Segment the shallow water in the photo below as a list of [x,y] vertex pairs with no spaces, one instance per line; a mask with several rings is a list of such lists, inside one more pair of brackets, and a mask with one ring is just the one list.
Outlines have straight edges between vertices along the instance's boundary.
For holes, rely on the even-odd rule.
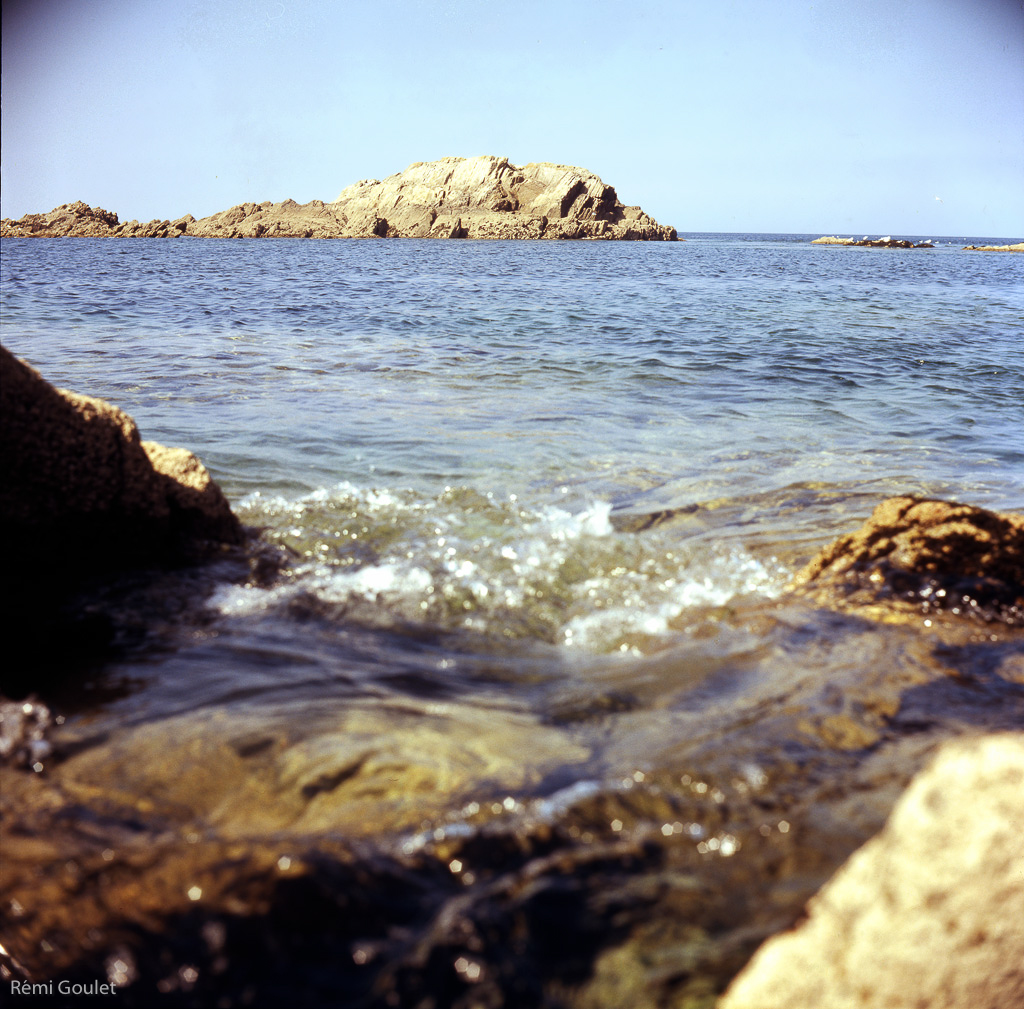
[[[785,595],[788,579],[823,544],[858,525],[883,497],[914,492],[1024,511],[1024,259],[960,250],[975,239],[943,239],[935,251],[813,247],[806,236],[692,236],[684,243],[6,240],[3,251],[3,343],[58,385],[111,400],[133,415],[146,439],[191,447],[214,472],[240,517],[288,561],[282,573],[258,578],[240,557],[142,589],[129,581],[102,600],[120,626],[121,650],[89,675],[89,689],[45,698],[63,718],[41,772],[17,772],[20,837],[58,836],[69,859],[154,889],[166,915],[231,842],[245,840],[278,910],[291,906],[273,867],[319,845],[369,843],[370,896],[407,872],[421,918],[404,939],[389,924],[326,926],[349,959],[373,977],[334,1004],[412,1004],[446,980],[437,1004],[457,1004],[488,981],[507,1005],[607,1005],[614,996],[642,1006],[676,993],[706,1005],[764,933],[785,924],[841,857],[878,827],[899,789],[937,742],[951,734],[1024,726],[1024,662],[1019,631],[925,614],[899,626],[818,611]],[[523,880],[569,879],[586,898],[565,926],[578,931],[605,886],[622,889],[623,922],[554,967],[483,937],[465,953],[426,908],[454,899],[435,876],[439,866],[466,921],[534,919]],[[70,885],[42,868],[23,839],[9,885],[23,903],[34,886],[57,906]],[[127,821],[164,857],[165,894],[134,860]],[[17,950],[45,970],[46,913]],[[689,938],[678,935],[681,893],[696,893]],[[95,960],[69,939],[61,970]],[[243,1002],[239,980],[202,990]],[[85,808],[99,855],[79,835]],[[309,1004],[332,1002],[310,982]],[[223,894],[205,910],[226,915]]]

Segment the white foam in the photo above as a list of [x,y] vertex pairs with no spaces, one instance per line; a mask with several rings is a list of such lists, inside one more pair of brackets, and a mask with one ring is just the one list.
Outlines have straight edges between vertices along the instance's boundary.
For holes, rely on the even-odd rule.
[[721,605],[744,593],[773,594],[785,581],[742,550],[716,553],[705,548],[689,551],[655,533],[641,536],[613,530],[610,503],[598,500],[574,512],[550,503],[533,509],[513,494],[506,499],[448,488],[435,499],[409,490],[367,489],[341,483],[292,501],[250,494],[249,505],[272,520],[273,533],[305,559],[289,571],[288,582],[270,589],[230,586],[214,594],[212,605],[226,615],[248,615],[280,605],[300,594],[309,594],[329,605],[342,605],[352,619],[388,623],[391,619],[462,628],[502,636],[534,635],[587,651],[631,651],[651,638],[673,633],[672,624],[688,608]]

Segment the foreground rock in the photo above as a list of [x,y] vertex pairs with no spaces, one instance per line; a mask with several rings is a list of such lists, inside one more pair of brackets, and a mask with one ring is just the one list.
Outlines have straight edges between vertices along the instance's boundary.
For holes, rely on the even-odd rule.
[[204,557],[221,544],[240,544],[244,535],[224,496],[200,462],[191,452],[142,441],[133,420],[118,408],[100,400],[54,388],[34,370],[0,346],[0,465],[5,477],[0,489],[0,513],[5,535],[5,560],[0,585],[10,628],[19,628],[7,645],[8,671],[19,662],[38,667],[55,637],[76,648],[73,633],[55,615],[79,586],[117,572],[153,565],[174,565]]
[[877,248],[923,249],[928,248],[934,248],[934,244],[929,240],[916,243],[901,239],[894,239],[889,236],[873,240],[866,237],[860,240],[856,240],[851,237],[845,238],[834,236],[824,236],[812,241],[810,244],[836,245]]
[[932,1009],[1003,1009],[1024,1004],[1024,837],[1020,829],[1024,791],[1024,735],[1003,735],[946,744],[932,765],[917,777],[898,804],[882,833],[859,850],[808,905],[808,918],[799,928],[768,941],[719,1002],[719,1009],[773,1009],[801,1005],[835,1009],[903,1008],[927,1005]]
[[586,169],[540,162],[519,167],[498,156],[453,157],[417,164],[385,179],[358,181],[344,190],[332,204],[317,200],[301,205],[294,201],[245,203],[197,221],[189,215],[174,221],[119,224],[117,215],[79,203],[62,206],[49,213],[2,221],[2,236],[172,237],[179,235],[214,238],[370,238],[375,237],[440,238],[677,240],[676,229],[658,224],[638,207],[624,207],[613,188]]
[[1024,624],[1024,516],[997,513],[969,505],[903,496],[883,501],[861,529],[835,541],[798,573],[792,585],[821,603],[847,608],[882,604],[913,608],[914,612],[943,610],[1018,625]]
[[152,442],[143,442],[134,421],[121,410],[101,400],[52,387],[36,371],[0,347],[0,411],[5,419],[0,436],[0,461],[6,478],[0,490],[0,510],[9,544],[19,544],[29,557],[42,550],[51,555],[82,557],[110,566],[176,560],[202,552],[212,543],[241,543],[241,528],[222,493],[197,458],[185,449],[169,449]]
[[0,237],[177,237],[185,232],[189,224],[195,220],[189,214],[174,221],[156,219],[144,224],[135,220],[120,223],[117,214],[100,208],[93,208],[81,201],[62,205],[47,213],[26,215],[17,220],[5,219],[0,223]]

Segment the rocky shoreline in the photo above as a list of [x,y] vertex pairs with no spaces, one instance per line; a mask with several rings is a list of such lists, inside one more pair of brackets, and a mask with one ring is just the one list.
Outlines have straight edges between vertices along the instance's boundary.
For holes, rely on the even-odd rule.
[[59,207],[50,212],[0,222],[1,237],[268,238],[303,238],[586,239],[643,241],[677,241],[676,229],[659,224],[636,206],[623,206],[613,188],[585,169],[541,162],[516,167],[503,157],[481,156],[472,158],[451,157],[414,165],[383,180],[363,180],[345,188],[331,204],[316,200],[301,205],[292,200],[242,204],[199,220],[189,215],[171,220],[120,223],[117,214],[78,202]]
[[[569,787],[555,800],[472,802],[453,820],[427,800],[443,793],[428,765],[411,764],[411,785],[402,778],[404,746],[422,755],[428,738],[397,730],[407,711],[382,699],[348,705],[322,747],[283,749],[272,726],[247,725],[239,737],[194,713],[130,728],[111,751],[88,739],[51,751],[46,703],[29,698],[0,708],[0,759],[4,759],[1,973],[9,980],[115,984],[118,1005],[278,1004],[285,993],[299,1004],[365,1007],[412,1005],[516,1007],[680,1004],[706,1007],[773,933],[719,1003],[721,1009],[766,1009],[800,1002],[825,1006],[971,1005],[979,1009],[1016,1004],[1024,994],[1024,887],[1019,826],[1024,754],[1013,684],[1024,686],[1019,630],[1024,621],[1024,516],[907,496],[883,501],[863,526],[824,548],[799,574],[773,611],[722,616],[772,626],[774,647],[789,648],[820,621],[889,627],[870,669],[859,656],[849,676],[833,683],[798,683],[698,746],[626,780]],[[42,563],[63,565],[67,585],[133,570],[186,566],[244,545],[245,533],[206,470],[189,452],[142,442],[133,420],[109,403],[54,388],[27,365],[0,349],[5,483],[0,504],[16,563],[6,565],[5,605],[31,649],[40,647],[30,614],[50,603],[32,575]],[[891,650],[919,649],[921,621],[934,630],[949,671],[935,685],[914,668],[902,679],[885,675]],[[984,722],[956,721],[959,709],[998,683]],[[445,741],[471,746],[481,727],[459,725],[453,705]],[[963,656],[977,639],[988,648],[980,674]],[[758,773],[737,778],[744,753],[758,761]],[[365,740],[382,740],[385,755],[366,749]]]

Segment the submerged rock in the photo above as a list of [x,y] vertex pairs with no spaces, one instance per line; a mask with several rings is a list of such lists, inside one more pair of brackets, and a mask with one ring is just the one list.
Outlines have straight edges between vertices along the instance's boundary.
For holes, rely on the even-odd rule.
[[870,606],[879,602],[912,605],[916,611],[944,610],[1017,625],[1024,623],[1024,516],[997,513],[970,505],[911,497],[897,497],[882,502],[860,530],[837,539],[797,574],[792,586],[819,602],[842,607]]
[[717,1005],[719,1009],[777,1009],[797,1005],[850,1009],[914,1007],[996,1009],[1024,1004],[1024,841],[1020,830],[1021,798],[1024,793],[1024,735],[1017,734],[946,743],[933,763],[915,779],[897,805],[883,832],[858,850],[808,906],[808,917],[799,927],[767,942]]

